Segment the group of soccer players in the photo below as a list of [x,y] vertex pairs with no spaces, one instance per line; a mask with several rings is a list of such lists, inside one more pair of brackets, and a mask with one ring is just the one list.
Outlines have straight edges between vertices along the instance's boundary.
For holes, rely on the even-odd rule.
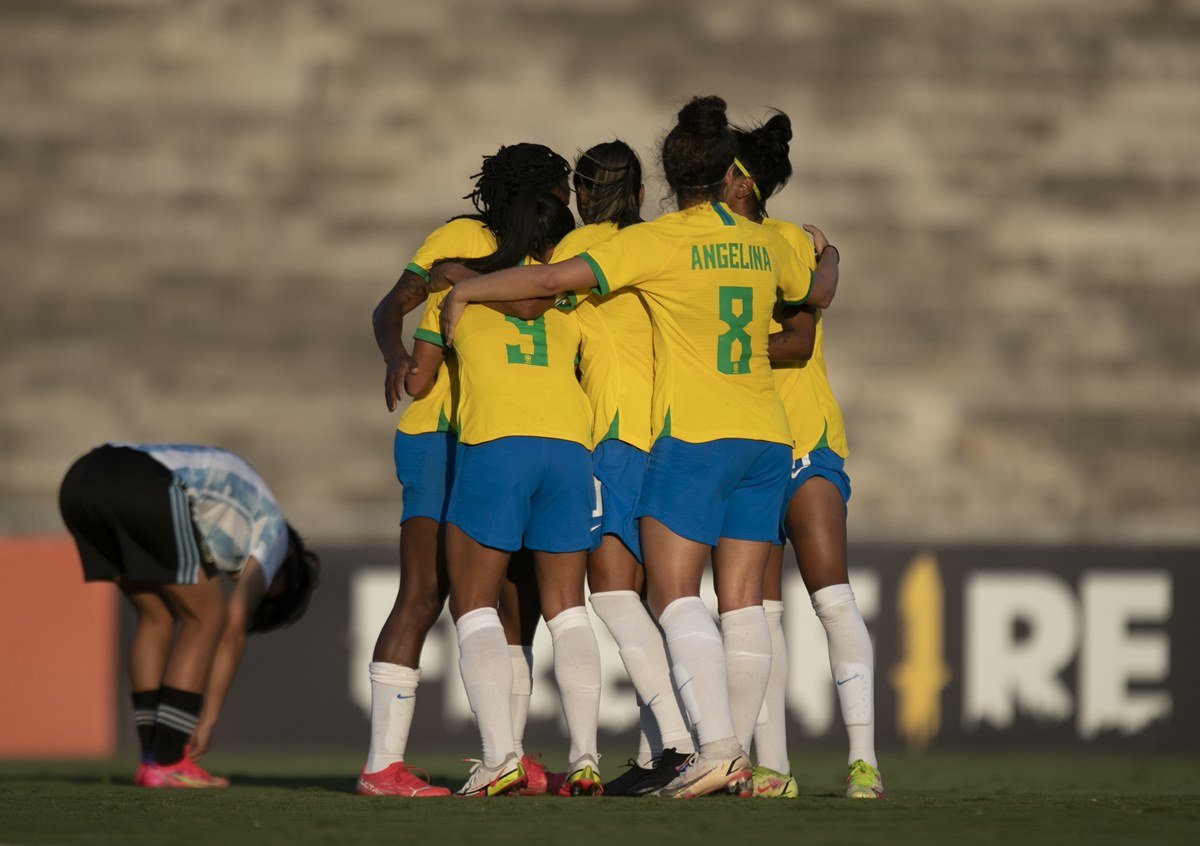
[[[791,539],[814,607],[828,635],[831,666],[850,742],[847,796],[872,799],[884,794],[874,750],[873,649],[846,576],[846,436],[822,360],[822,311],[832,303],[838,280],[838,254],[819,230],[768,218],[765,204],[790,178],[790,120],[779,112],[757,127],[730,127],[723,99],[703,96],[685,104],[662,146],[662,168],[679,210],[642,222],[642,170],[637,155],[620,140],[598,144],[580,155],[574,167],[544,145],[516,144],[485,158],[471,198],[478,213],[455,218],[431,233],[374,315],[375,336],[387,364],[386,399],[394,410],[404,390],[413,397],[396,427],[393,459],[403,491],[400,588],[371,662],[371,743],[357,791],[365,795],[430,797],[450,795],[405,762],[425,639],[448,598],[459,641],[461,675],[481,734],[481,757],[456,795],[542,794],[694,797],[719,792],[768,798],[795,796],[785,737],[786,648],[781,628],[782,543]],[[637,694],[642,730],[639,752],[625,773],[602,784],[596,740],[600,698],[600,655],[585,606],[585,581],[593,609],[611,632]],[[547,623],[569,739],[567,771],[551,773],[521,744],[531,689],[531,642],[540,615]],[[699,596],[702,574],[711,561],[720,615],[719,628]],[[411,353],[401,339],[403,316],[424,305]],[[572,185],[582,226],[577,228],[568,204]]]
[[[621,140],[593,145],[571,165],[544,145],[516,144],[485,158],[471,197],[477,213],[456,218],[431,233],[374,314],[375,334],[387,365],[386,399],[393,411],[405,391],[413,397],[394,434],[394,463],[403,491],[400,589],[370,663],[372,742],[356,789],[365,796],[449,796],[404,762],[426,637],[449,599],[459,639],[461,676],[480,730],[482,755],[457,795],[541,794],[693,797],[717,792],[766,798],[795,796],[785,735],[786,648],[781,625],[782,544],[790,538],[814,608],[828,635],[831,668],[850,742],[847,796],[872,799],[884,794],[874,749],[873,648],[847,579],[846,557],[847,449],[841,415],[824,373],[821,315],[837,291],[839,257],[821,231],[768,218],[765,203],[790,179],[791,120],[778,112],[760,126],[731,127],[721,98],[704,96],[686,104],[662,145],[662,167],[679,210],[643,223],[642,164]],[[250,632],[269,631],[299,619],[317,582],[319,563],[282,515],[268,487],[244,460],[224,450],[194,445],[108,443],[77,460],[62,483],[60,505],[89,581],[115,581],[138,614],[129,663],[141,760],[134,782],[147,787],[227,787],[200,766]],[[611,632],[637,694],[642,729],[639,750],[624,774],[602,784],[596,740],[601,691],[599,650],[585,607],[585,581],[593,609]],[[547,621],[569,740],[567,771],[552,773],[522,743],[532,684],[532,641],[540,617]],[[702,575],[711,560],[720,616],[719,629],[699,595]],[[401,339],[404,315],[425,305],[411,354]],[[228,597],[217,580],[222,572],[236,582]],[[568,207],[572,186],[582,227]]]

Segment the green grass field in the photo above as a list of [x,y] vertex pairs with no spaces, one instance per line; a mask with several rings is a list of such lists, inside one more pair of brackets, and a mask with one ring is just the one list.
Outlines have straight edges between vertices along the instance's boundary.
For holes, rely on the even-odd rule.
[[[172,844],[365,843],[610,844],[622,842],[701,843],[871,844],[1112,843],[1200,843],[1200,760],[1189,758],[939,753],[883,759],[889,798],[879,802],[850,802],[841,797],[836,777],[841,761],[836,756],[792,757],[802,796],[792,801],[739,800],[725,797],[682,802],[665,800],[506,798],[487,800],[382,800],[356,797],[351,793],[359,757],[211,757],[210,770],[234,777],[234,787],[224,791],[153,791],[131,787],[131,767],[125,762],[0,762],[0,844]],[[436,781],[452,786],[465,777],[465,766],[451,759],[427,760]]]

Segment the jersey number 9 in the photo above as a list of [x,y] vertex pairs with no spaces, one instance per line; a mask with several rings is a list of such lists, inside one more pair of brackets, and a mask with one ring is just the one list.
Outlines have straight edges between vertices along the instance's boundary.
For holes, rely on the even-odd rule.
[[[513,364],[547,367],[548,361],[546,330],[544,316],[540,316],[534,320],[528,321],[512,316],[506,316],[505,320],[514,326],[519,334],[524,336],[518,344],[506,344],[507,359],[508,363]],[[532,351],[526,351],[526,337],[532,341]]]

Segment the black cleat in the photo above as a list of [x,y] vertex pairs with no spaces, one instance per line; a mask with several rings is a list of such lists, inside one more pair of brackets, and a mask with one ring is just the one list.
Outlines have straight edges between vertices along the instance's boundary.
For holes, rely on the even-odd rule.
[[646,775],[641,781],[630,786],[625,795],[634,796],[642,796],[652,794],[664,787],[676,778],[681,770],[691,758],[690,754],[678,753],[674,747],[664,749],[662,754],[656,762],[653,770],[642,770]]
[[637,786],[653,774],[654,770],[640,767],[634,759],[629,759],[626,765],[627,768],[625,772],[603,785],[603,795],[611,797],[623,797],[633,795],[629,792],[631,787]]

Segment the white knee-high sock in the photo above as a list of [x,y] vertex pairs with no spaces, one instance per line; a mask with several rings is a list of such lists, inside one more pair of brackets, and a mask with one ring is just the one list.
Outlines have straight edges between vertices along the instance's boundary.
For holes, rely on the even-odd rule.
[[666,637],[675,683],[697,733],[703,754],[725,759],[741,753],[730,712],[725,655],[720,634],[703,601],[696,595],[676,599],[665,608],[659,618]]
[[456,623],[460,652],[460,669],[467,695],[481,734],[483,763],[487,768],[499,766],[516,749],[512,734],[511,695],[513,683],[511,661],[508,654],[508,645],[496,609],[482,608],[463,614]]
[[771,665],[762,707],[754,731],[754,747],[758,764],[781,773],[790,773],[790,766],[787,749],[786,720],[787,650],[782,625],[783,602],[776,600],[764,600],[763,606],[771,639]]
[[651,750],[656,758],[664,747],[672,747],[683,753],[694,752],[691,735],[687,727],[674,692],[663,636],[635,591],[611,591],[591,594],[592,607],[609,629],[620,650],[620,655],[638,695],[639,702],[652,711],[659,740],[656,749],[650,734]]
[[526,726],[532,689],[533,650],[531,645],[510,645],[508,647],[513,673],[513,682],[511,694],[512,729],[516,752],[519,757],[524,757],[523,737]]
[[726,662],[730,709],[736,736],[743,749],[749,749],[757,720],[761,711],[771,668],[771,637],[762,604],[726,612],[720,615],[722,637]]
[[415,697],[420,678],[420,670],[384,662],[373,662],[368,665],[371,688],[371,736],[365,772],[376,773],[397,762],[403,762],[415,708]]
[[822,589],[811,595],[812,604],[827,633],[831,669],[850,743],[849,764],[861,758],[873,766],[877,766],[874,744],[874,696],[873,692],[874,658],[870,638],[849,584],[839,584]]
[[555,676],[559,689],[570,738],[569,761],[573,764],[585,755],[597,758],[597,736],[601,683],[599,650],[585,606],[577,606],[563,611],[547,622],[553,642]]
[[636,699],[639,710],[639,742],[636,760],[638,766],[649,769],[653,767],[653,762],[661,755],[663,748],[661,736],[652,709],[643,703],[639,695]]

